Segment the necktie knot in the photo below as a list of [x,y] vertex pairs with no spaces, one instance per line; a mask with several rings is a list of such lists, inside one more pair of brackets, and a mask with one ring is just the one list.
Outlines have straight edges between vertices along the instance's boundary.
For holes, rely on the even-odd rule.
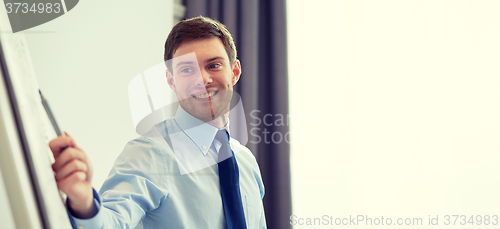
[[219,130],[216,134],[215,139],[217,139],[221,144],[221,146],[218,153],[218,162],[224,161],[225,160],[233,156],[233,153],[230,146],[229,141],[229,136],[226,130]]
[[215,138],[220,142],[223,144],[228,143],[229,143],[229,135],[225,129],[221,130],[219,130],[216,134]]

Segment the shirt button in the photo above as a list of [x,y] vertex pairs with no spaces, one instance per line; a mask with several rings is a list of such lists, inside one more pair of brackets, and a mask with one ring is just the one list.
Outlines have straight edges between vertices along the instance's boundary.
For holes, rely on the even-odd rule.
[[204,144],[203,149],[206,150],[207,148],[206,144],[205,146]]

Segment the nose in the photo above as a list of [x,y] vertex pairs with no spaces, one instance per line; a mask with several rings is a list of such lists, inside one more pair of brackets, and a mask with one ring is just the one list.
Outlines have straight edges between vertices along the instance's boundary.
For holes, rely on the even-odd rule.
[[203,85],[207,86],[208,85],[212,83],[213,81],[211,74],[205,70],[201,70],[201,77],[203,81]]

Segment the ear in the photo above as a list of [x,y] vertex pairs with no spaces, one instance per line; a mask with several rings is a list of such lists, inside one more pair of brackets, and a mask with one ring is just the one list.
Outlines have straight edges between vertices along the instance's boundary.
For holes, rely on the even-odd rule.
[[167,82],[172,90],[174,91],[175,94],[176,92],[176,88],[174,82],[173,76],[169,70],[167,68],[166,72]]
[[237,83],[240,77],[241,73],[241,67],[240,62],[237,58],[233,63],[232,70],[233,74],[232,81],[233,86]]

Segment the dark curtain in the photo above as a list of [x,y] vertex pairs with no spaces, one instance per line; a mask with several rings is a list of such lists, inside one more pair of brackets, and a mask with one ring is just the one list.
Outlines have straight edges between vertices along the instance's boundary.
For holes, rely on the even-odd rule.
[[[281,119],[288,116],[288,83],[287,58],[286,0],[185,0],[184,3],[187,7],[186,18],[190,18],[201,15],[216,19],[227,26],[234,38],[242,68],[242,74],[240,80],[236,85],[235,89],[241,96],[246,115],[249,140],[247,147],[255,154],[260,167],[265,188],[264,205],[268,228],[291,228],[290,222],[291,208],[290,169],[289,127],[287,121]],[[264,123],[262,119],[267,115]],[[260,125],[254,126],[260,121]]]

